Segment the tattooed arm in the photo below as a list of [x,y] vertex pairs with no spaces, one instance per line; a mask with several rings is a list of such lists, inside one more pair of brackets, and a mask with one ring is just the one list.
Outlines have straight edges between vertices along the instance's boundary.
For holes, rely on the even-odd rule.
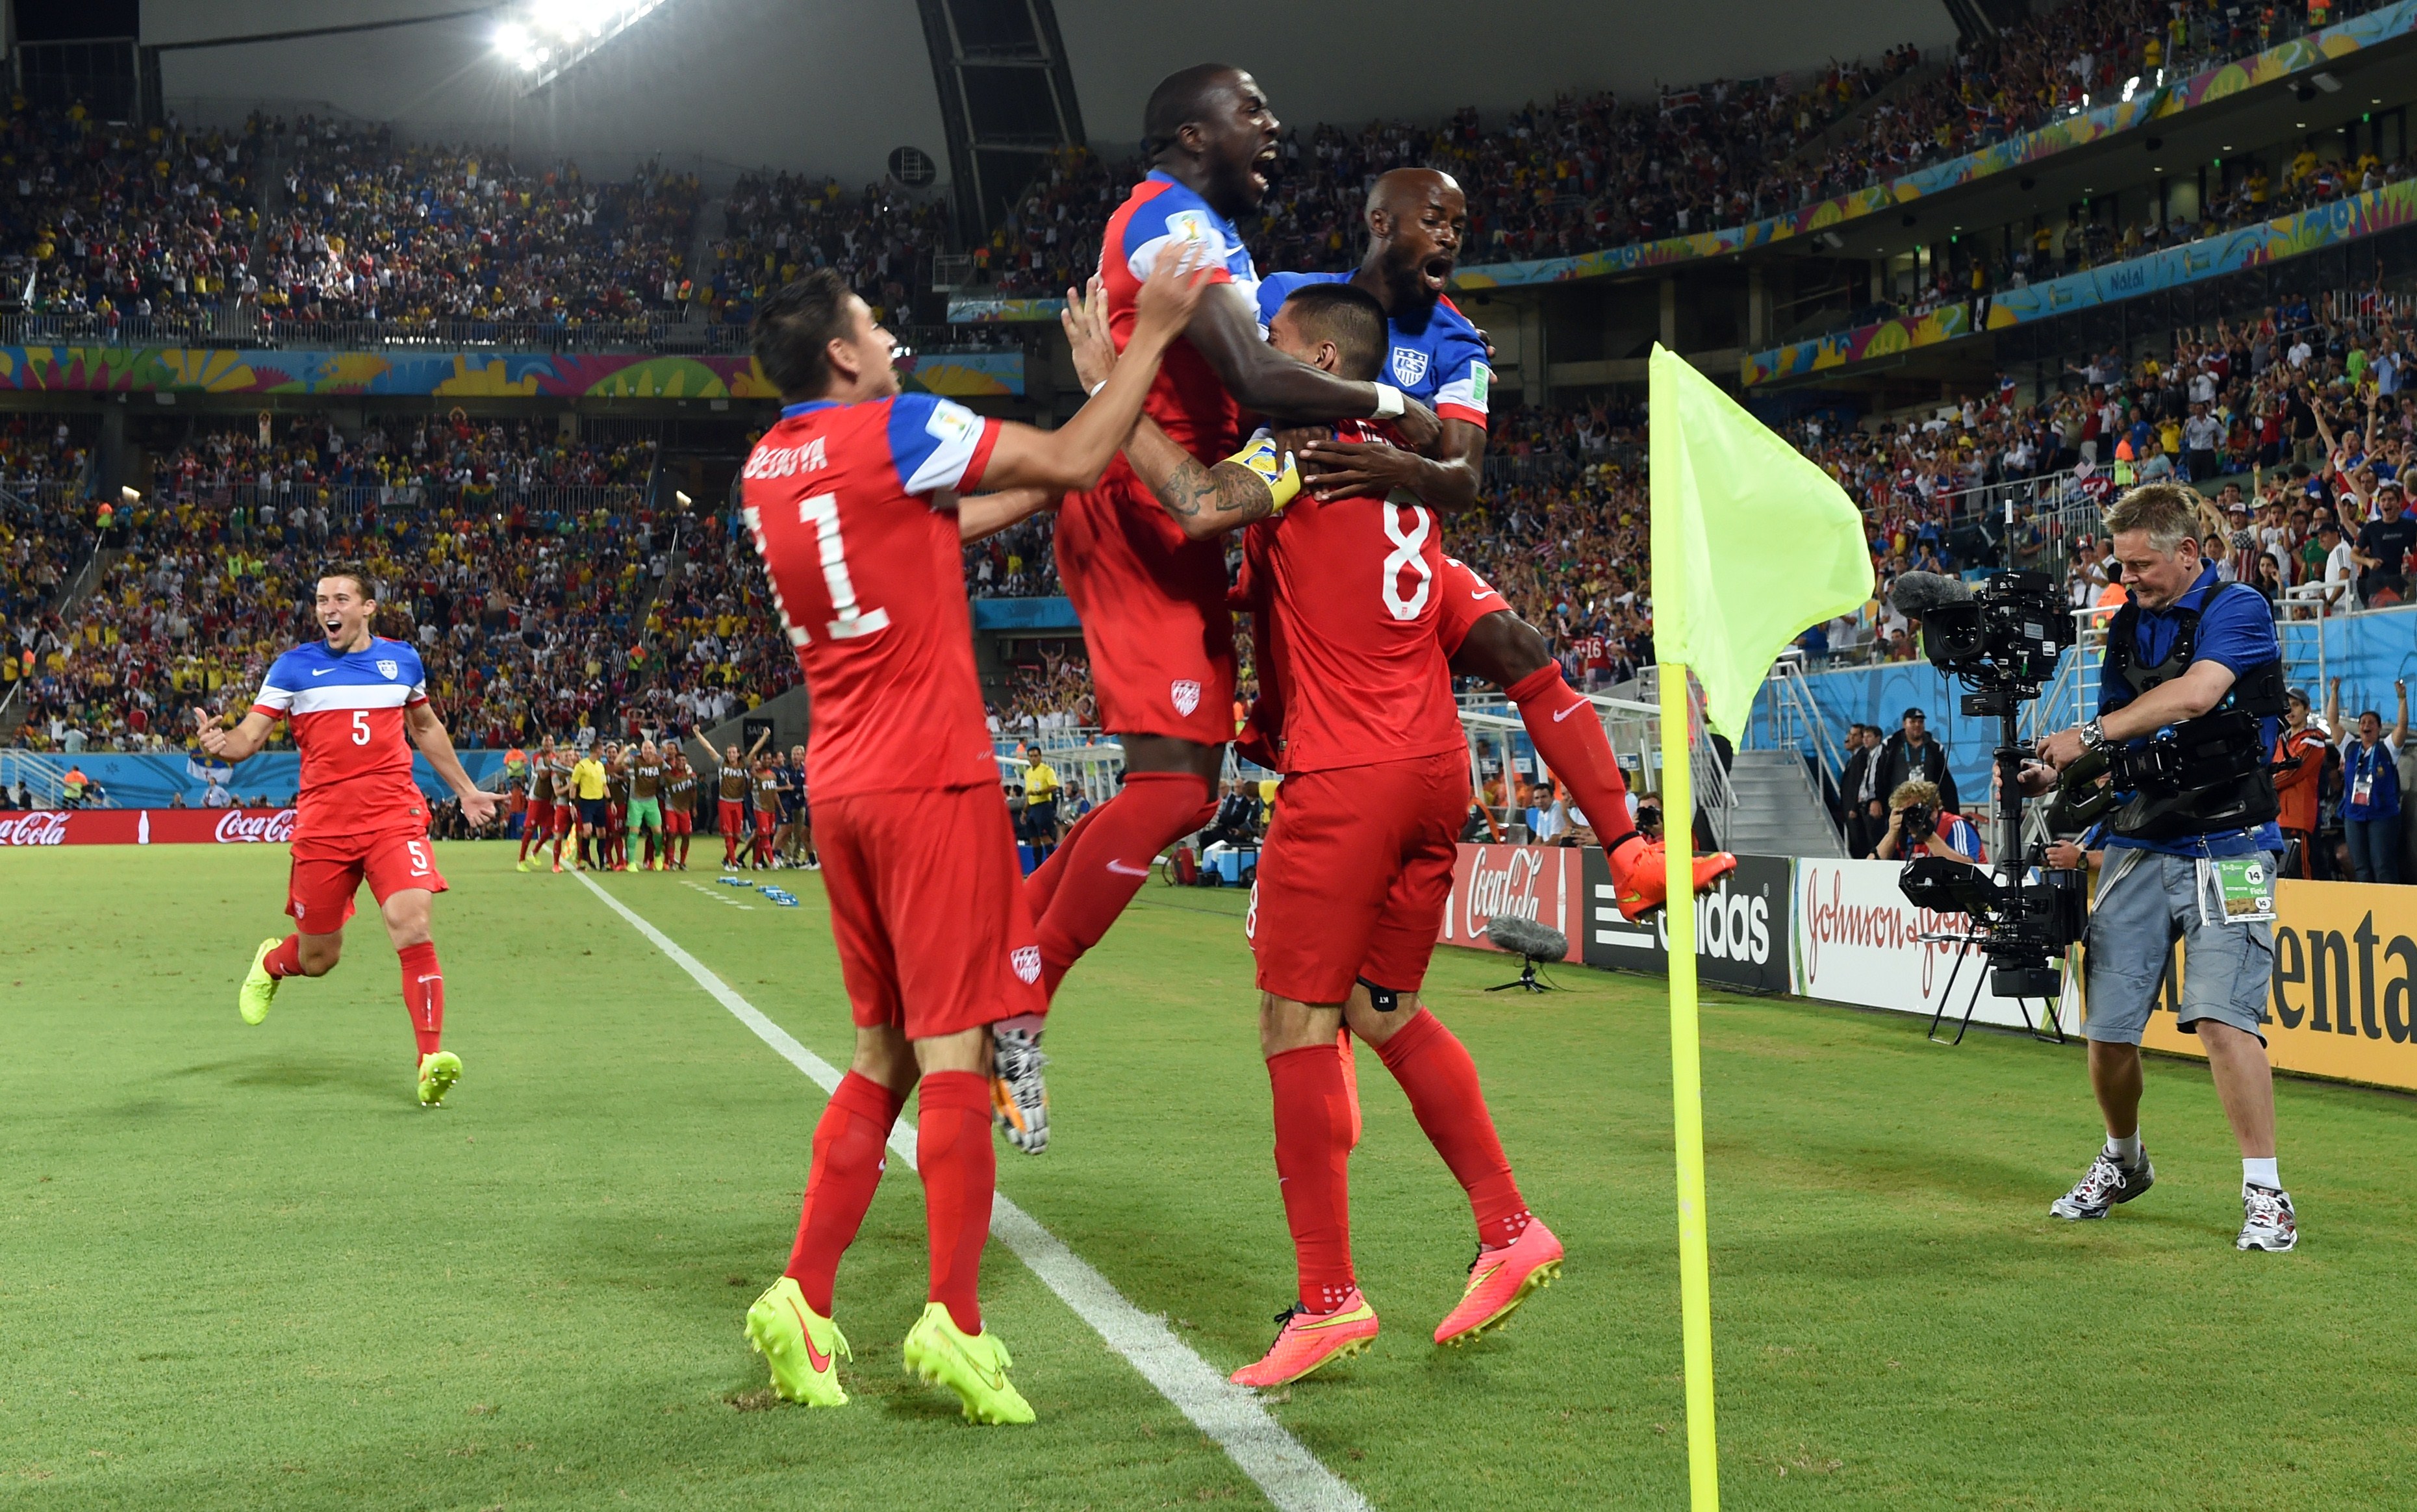
[[1205,539],[1280,513],[1300,491],[1300,479],[1291,451],[1279,448],[1272,434],[1263,430],[1236,456],[1207,467],[1174,443],[1146,416],[1127,441],[1125,456],[1136,474],[1148,485],[1171,519],[1189,539]]

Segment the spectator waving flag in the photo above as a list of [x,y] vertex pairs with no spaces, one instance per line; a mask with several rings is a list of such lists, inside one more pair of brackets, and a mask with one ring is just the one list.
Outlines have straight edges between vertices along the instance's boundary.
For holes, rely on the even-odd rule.
[[1651,580],[1658,660],[1687,666],[1703,687],[1706,720],[1734,737],[1744,726],[1756,690],[1776,656],[1809,626],[1858,609],[1873,595],[1875,580],[1860,513],[1840,487],[1822,469],[1753,417],[1681,357],[1656,344],[1649,365]]
[[1861,606],[1873,593],[1874,576],[1858,510],[1830,476],[1748,415],[1680,357],[1656,344],[1649,369],[1650,565],[1664,755],[1668,959],[1684,1368],[1692,1507],[1710,1512],[1718,1507],[1695,942],[1687,678],[1691,669],[1702,682],[1708,723],[1731,734],[1741,732],[1758,686],[1777,654],[1807,627]]

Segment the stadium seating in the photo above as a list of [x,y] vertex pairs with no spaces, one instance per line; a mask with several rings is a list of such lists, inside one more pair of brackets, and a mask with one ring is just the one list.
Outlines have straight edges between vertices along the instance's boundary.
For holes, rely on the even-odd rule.
[[916,202],[893,189],[872,184],[857,193],[845,190],[835,181],[765,171],[740,176],[727,200],[722,234],[712,244],[707,296],[715,318],[738,325],[752,319],[753,305],[772,290],[815,267],[836,267],[885,320],[904,321],[913,292],[931,287],[931,258],[948,244],[947,206],[937,200]]

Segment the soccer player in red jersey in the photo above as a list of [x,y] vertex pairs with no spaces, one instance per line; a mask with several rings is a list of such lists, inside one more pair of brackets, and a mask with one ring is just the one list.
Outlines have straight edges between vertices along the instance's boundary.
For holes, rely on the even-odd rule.
[[554,747],[550,735],[541,738],[530,764],[529,780],[529,801],[524,814],[517,869],[526,872],[530,868],[530,850],[535,845],[541,862],[547,839],[552,829],[555,788]]
[[[1169,844],[1212,818],[1224,743],[1230,738],[1235,671],[1223,550],[1213,542],[1190,541],[1172,527],[1148,491],[1121,461],[1094,488],[1066,499],[1054,536],[1059,572],[1082,622],[1102,723],[1124,749],[1124,789],[1078,823],[1026,884],[1040,926],[1045,988],[1052,992],[1072,964],[1102,938]],[[1437,433],[1435,413],[1389,384],[1345,380],[1274,354],[1260,336],[1255,270],[1234,219],[1255,210],[1266,191],[1281,125],[1251,74],[1213,63],[1174,73],[1155,87],[1145,110],[1145,149],[1153,165],[1106,225],[1101,263],[1115,339],[1121,347],[1133,326],[1136,293],[1161,257],[1190,248],[1208,259],[1213,286],[1161,368],[1147,411],[1168,436],[1205,465],[1235,450],[1244,410],[1296,422],[1358,416],[1391,417],[1406,445],[1429,445]],[[1001,1132],[1026,1153],[1040,1154],[1046,1143],[1038,1016],[1001,1026],[998,1102],[1036,1115],[1020,1121],[999,1113]]]
[[831,922],[859,1036],[851,1066],[820,1119],[798,1233],[785,1275],[749,1309],[747,1331],[784,1398],[829,1407],[844,1404],[832,1359],[847,1348],[831,1319],[834,1273],[874,1193],[889,1129],[910,1090],[920,1098],[917,1158],[928,1202],[931,1300],[904,1342],[908,1370],[950,1386],[975,1422],[1030,1422],[1032,1411],[1007,1380],[1008,1353],[982,1323],[976,1284],[996,1178],[987,1078],[995,1021],[1040,1009],[1041,960],[1023,893],[972,654],[960,543],[1095,482],[1132,427],[1160,360],[1206,290],[1192,258],[1163,259],[1141,296],[1126,364],[1062,429],[1048,432],[984,418],[944,400],[898,392],[892,339],[835,272],[821,269],[774,294],[755,321],[755,356],[783,396],[783,418],[761,438],[743,469],[745,513],[815,711],[807,756]]
[[[1467,1051],[1417,997],[1441,923],[1467,795],[1467,748],[1437,627],[1442,563],[1437,517],[1425,507],[1341,490],[1331,498],[1300,492],[1299,470],[1264,430],[1241,456],[1207,468],[1145,420],[1128,445],[1127,457],[1185,535],[1205,539],[1249,523],[1245,553],[1262,675],[1282,688],[1283,723],[1273,744],[1285,786],[1264,847],[1247,926],[1262,993],[1260,1039],[1272,1090],[1280,1189],[1298,1254],[1299,1295],[1266,1357],[1233,1375],[1241,1385],[1276,1386],[1367,1347],[1378,1319],[1358,1288],[1350,1256],[1346,1171],[1352,1123],[1336,1036],[1343,1024],[1375,1048],[1469,1199],[1481,1247],[1463,1298],[1434,1332],[1437,1343],[1459,1343],[1499,1323],[1559,1270],[1561,1245],[1528,1210],[1498,1141]],[[1315,283],[1295,291],[1269,323],[1275,349],[1331,371],[1373,373],[1387,347],[1384,310],[1369,294],[1344,283]],[[1380,429],[1348,424],[1337,430],[1370,445],[1383,440]],[[1078,371],[1099,355],[1077,348]]]
[[357,889],[367,880],[401,961],[403,993],[418,1046],[417,1089],[422,1106],[435,1107],[461,1074],[460,1058],[440,1045],[445,1004],[442,973],[430,932],[433,894],[448,890],[429,851],[427,805],[412,778],[414,743],[459,799],[465,821],[480,826],[493,818],[498,798],[476,788],[455,754],[444,726],[428,702],[420,658],[409,643],[372,636],[376,593],[365,568],[346,563],[325,570],[316,584],[315,612],[326,638],[287,651],[273,663],[250,711],[231,730],[199,714],[199,745],[208,756],[238,764],[259,751],[279,718],[289,720],[301,763],[287,907],[296,932],[263,943],[239,993],[238,1008],[247,1023],[262,1023],[283,978],[324,975],[337,964]]
[[[1373,183],[1363,208],[1369,248],[1360,267],[1348,275],[1274,275],[1261,284],[1260,309],[1270,316],[1292,288],[1342,278],[1376,297],[1388,316],[1388,374],[1409,395],[1434,403],[1442,429],[1435,459],[1390,446],[1326,436],[1308,440],[1298,454],[1305,486],[1323,498],[1406,491],[1440,511],[1469,507],[1482,478],[1491,372],[1483,353],[1483,336],[1445,297],[1467,222],[1466,196],[1452,176],[1433,169],[1408,168],[1388,171]],[[1627,788],[1601,722],[1590,703],[1569,687],[1543,636],[1518,617],[1489,583],[1457,559],[1447,556],[1437,584],[1438,631],[1454,674],[1483,677],[1504,689],[1544,764],[1568,788],[1600,838],[1623,916],[1634,920],[1665,901],[1666,871],[1662,842],[1642,839],[1629,815]],[[1695,859],[1695,885],[1705,890],[1736,867],[1734,855],[1720,853]]]
[[692,836],[698,780],[696,772],[689,766],[676,738],[666,740],[661,749],[664,763],[663,795],[663,843],[667,860],[672,869],[685,872],[689,849]]

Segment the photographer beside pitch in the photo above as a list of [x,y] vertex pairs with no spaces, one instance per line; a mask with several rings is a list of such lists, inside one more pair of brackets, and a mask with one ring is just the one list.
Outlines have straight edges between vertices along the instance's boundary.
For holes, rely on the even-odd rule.
[[2137,1125],[2143,1081],[2139,1044],[2177,938],[2187,962],[2178,1012],[2181,1028],[2199,1035],[2214,1084],[2243,1157],[2242,1249],[2290,1250],[2298,1238],[2292,1204],[2277,1175],[2272,1073],[2261,1031],[2273,958],[2273,891],[2282,849],[2273,781],[2263,761],[2284,704],[2280,646],[2270,605],[2247,584],[2225,584],[2200,552],[2197,494],[2182,485],[2153,483],[2131,491],[2107,511],[2106,522],[2131,597],[2109,625],[2097,718],[2043,738],[2019,776],[2026,794],[2044,794],[2066,767],[2116,755],[2147,760],[2152,737],[2192,720],[2195,733],[2236,733],[2242,759],[2220,769],[2206,754],[2223,742],[2160,743],[2165,752],[2197,751],[2166,782],[2146,781],[2109,817],[2088,935],[2086,1025],[2090,1081],[2103,1112],[2108,1138],[2084,1175],[2049,1211],[2070,1220],[2099,1218],[2146,1191],[2155,1178]]

